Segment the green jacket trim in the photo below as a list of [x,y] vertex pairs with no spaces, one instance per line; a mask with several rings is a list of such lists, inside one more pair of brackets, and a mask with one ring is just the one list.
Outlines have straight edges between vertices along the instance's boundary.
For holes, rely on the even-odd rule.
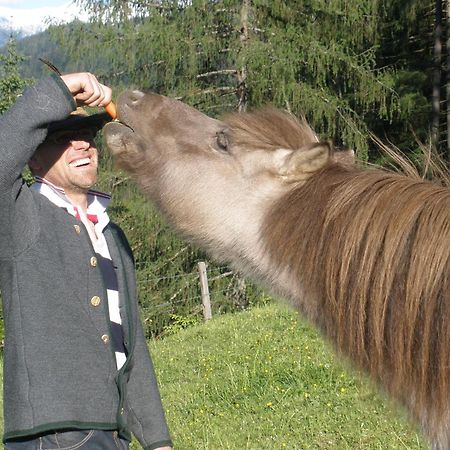
[[160,441],[156,442],[149,446],[144,447],[144,450],[154,450],[161,447],[173,447],[173,445],[172,441],[168,440],[163,440],[165,441]]
[[32,439],[32,437],[49,431],[74,429],[85,430],[97,429],[98,430],[118,430],[118,424],[110,423],[82,422],[74,421],[69,421],[65,422],[56,422],[43,425],[30,429],[13,431],[5,434],[2,441],[5,443],[12,440],[26,437]]

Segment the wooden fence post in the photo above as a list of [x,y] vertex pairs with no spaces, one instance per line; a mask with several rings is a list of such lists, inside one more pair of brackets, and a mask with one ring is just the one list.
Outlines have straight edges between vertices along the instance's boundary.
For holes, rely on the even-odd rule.
[[211,319],[212,315],[209,290],[208,283],[207,275],[206,266],[205,262],[199,262],[198,265],[199,274],[201,291],[201,295],[203,307],[203,313],[205,321]]

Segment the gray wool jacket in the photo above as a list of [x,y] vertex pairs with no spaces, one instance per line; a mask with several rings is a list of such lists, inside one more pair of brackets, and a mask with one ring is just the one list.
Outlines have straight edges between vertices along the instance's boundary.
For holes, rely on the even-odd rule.
[[132,432],[146,450],[171,444],[152,363],[145,340],[137,306],[134,264],[132,253],[122,230],[111,222],[106,228],[105,235],[117,271],[125,340],[128,356],[125,365],[118,371],[110,339],[106,344],[100,337],[109,333],[109,314],[105,300],[95,307],[89,301],[95,295],[106,300],[106,290],[99,267],[91,267],[90,260],[94,251],[86,230],[77,219],[52,203],[44,196],[28,188],[20,174],[37,147],[46,137],[48,123],[66,118],[76,106],[71,94],[58,76],[51,76],[26,90],[13,107],[0,117],[0,280],[6,334],[4,352],[4,410],[5,426],[4,443],[15,438],[28,437],[54,430],[71,429],[119,430],[121,436],[129,439]]

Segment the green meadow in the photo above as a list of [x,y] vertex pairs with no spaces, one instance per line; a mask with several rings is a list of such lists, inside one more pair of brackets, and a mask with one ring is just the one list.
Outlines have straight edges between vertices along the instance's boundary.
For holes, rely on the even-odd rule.
[[350,369],[348,364],[332,352],[315,330],[303,322],[295,312],[282,306],[271,305],[241,313],[219,316],[205,324],[197,325],[150,344],[161,387],[161,391],[176,449],[183,450],[214,450],[325,449],[426,449],[426,444],[413,424],[406,418],[406,414],[389,400],[364,377]]

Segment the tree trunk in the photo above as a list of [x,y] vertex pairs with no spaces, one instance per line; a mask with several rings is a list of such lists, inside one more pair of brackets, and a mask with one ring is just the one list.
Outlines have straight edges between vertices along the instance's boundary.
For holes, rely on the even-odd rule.
[[446,18],[445,22],[446,38],[446,98],[447,102],[446,109],[446,124],[447,150],[446,154],[447,166],[450,167],[450,25],[450,0],[447,0],[446,5]]
[[440,121],[441,79],[442,75],[441,71],[442,57],[442,4],[443,0],[436,0],[435,5],[435,28],[434,51],[434,71],[433,82],[432,105],[432,144],[435,149],[439,150],[439,127]]
[[241,55],[239,59],[240,66],[238,70],[238,83],[237,94],[239,99],[238,102],[238,111],[241,112],[246,111],[247,107],[248,97],[248,91],[246,82],[247,76],[247,70],[244,50],[246,45],[249,38],[248,25],[248,17],[250,2],[250,0],[243,0],[240,13],[241,28],[240,29]]

